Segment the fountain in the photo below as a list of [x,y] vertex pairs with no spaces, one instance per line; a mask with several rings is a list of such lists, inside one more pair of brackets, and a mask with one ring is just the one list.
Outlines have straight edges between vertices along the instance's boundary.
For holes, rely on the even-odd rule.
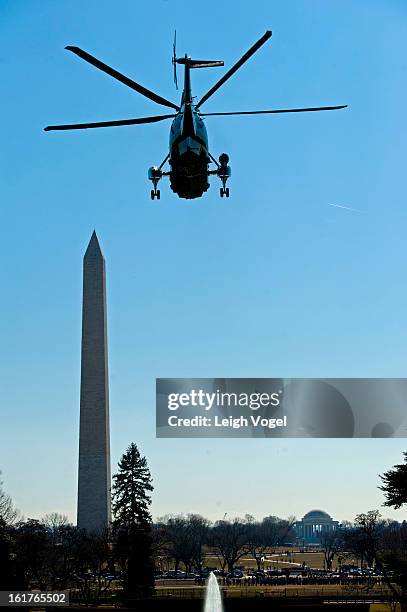
[[222,600],[220,591],[216,576],[213,572],[210,572],[206,590],[204,609],[204,612],[223,612]]

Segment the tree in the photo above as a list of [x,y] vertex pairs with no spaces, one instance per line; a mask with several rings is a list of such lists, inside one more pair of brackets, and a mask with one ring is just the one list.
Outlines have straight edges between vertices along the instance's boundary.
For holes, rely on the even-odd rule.
[[261,571],[261,564],[266,553],[272,548],[282,543],[290,527],[288,521],[286,521],[274,516],[265,517],[261,522],[256,522],[252,516],[246,515],[247,527],[247,551],[252,555],[256,562],[258,571]]
[[[109,530],[105,529],[95,533],[89,533],[85,530],[76,530],[76,538],[60,545],[59,549],[64,548],[69,552],[69,543],[73,544],[72,555],[75,565],[74,570],[71,574],[75,583],[81,594],[83,602],[87,605],[99,605],[101,597],[110,591],[112,579],[111,575],[114,570],[114,562],[112,554]],[[59,561],[61,561],[66,558],[61,549]],[[62,527],[60,528],[67,531],[66,535],[69,535],[69,529]],[[61,572],[63,565],[59,564],[59,573]]]
[[375,510],[357,515],[355,519],[356,529],[356,535],[358,539],[358,544],[361,555],[362,562],[365,557],[368,567],[372,566],[375,561],[377,562],[380,549],[380,537],[383,525],[383,522],[379,511]]
[[167,516],[160,519],[162,527],[164,531],[166,540],[166,547],[168,555],[173,559],[175,567],[176,577],[181,561],[186,567],[192,563],[192,548],[187,525],[187,519],[182,515],[178,515],[176,516]]
[[197,514],[189,514],[188,517],[189,532],[193,543],[192,552],[192,559],[193,565],[198,572],[202,572],[204,558],[203,551],[203,546],[207,543],[210,524],[210,521]]
[[146,458],[141,456],[136,444],[132,443],[120,460],[118,465],[119,469],[118,473],[113,476],[113,502],[112,506],[114,517],[114,525],[119,526],[150,525],[152,519],[149,510],[151,499],[149,493],[153,491],[152,480],[150,472],[148,468]]
[[[3,488],[3,483],[0,477],[0,519],[4,521],[7,524],[13,524],[17,520],[18,516],[18,512],[14,506],[13,502],[10,496],[6,494]],[[1,477],[1,471],[0,474]]]
[[392,595],[395,610],[398,602],[401,612],[407,611],[407,529],[405,524],[401,525],[397,522],[380,520],[380,513],[376,511],[370,511],[365,514],[358,515],[355,520],[356,526],[355,534],[358,535],[358,546],[364,553],[369,564],[374,563],[376,567],[383,575],[383,580]]
[[152,556],[154,560],[155,570],[158,572],[163,572],[165,565],[168,571],[168,565],[171,558],[170,549],[170,544],[166,527],[164,518],[158,518],[157,523],[153,523],[151,533],[152,539],[151,546]]
[[[0,590],[23,590],[25,586],[21,573],[18,574],[16,565],[14,552],[15,528],[12,526],[7,524],[4,519],[0,518]],[[19,582],[18,578],[22,578]]]
[[[84,543],[88,537],[84,530],[80,530],[70,524],[66,516],[56,513],[45,515],[42,521],[47,533],[48,544],[49,588],[51,590],[65,590],[70,585],[71,581],[80,582],[79,587],[82,591],[82,578],[78,581],[77,578],[81,572],[86,573],[83,569],[83,555]],[[87,555],[86,559],[89,563],[86,568],[87,571],[94,566],[94,560]]]
[[407,452],[404,452],[404,464],[395,465],[393,469],[386,472],[380,477],[384,485],[378,488],[384,492],[386,499],[384,505],[398,509],[404,504],[407,504]]
[[151,502],[150,494],[153,490],[151,474],[148,468],[146,458],[141,456],[137,446],[132,442],[118,463],[119,470],[113,477],[113,501],[112,505],[114,518],[113,525],[115,540],[115,550],[123,572],[123,589],[124,597],[128,599],[143,598],[152,595],[154,588],[154,576],[151,546],[152,541],[151,532],[151,516],[149,510]]
[[24,571],[25,591],[31,583],[37,585],[41,591],[46,591],[49,584],[50,561],[52,544],[46,525],[35,519],[28,519],[27,521],[18,525],[16,533],[16,555],[19,567]]
[[188,514],[187,516],[181,515],[164,517],[160,519],[160,526],[165,535],[167,552],[174,561],[176,573],[179,568],[180,563],[183,563],[186,571],[190,573],[194,567],[201,574],[203,563],[203,546],[207,541],[210,522],[202,516],[195,514]]
[[0,477],[0,590],[14,589],[16,590],[24,588],[23,577],[22,572],[17,571],[14,552],[13,548],[14,544],[15,531],[14,524],[18,517],[18,512],[15,508],[11,497],[4,492],[3,487],[3,483]]
[[[387,525],[382,534],[381,553],[381,561],[384,568],[385,583],[391,586],[395,604],[392,609],[397,610],[397,601],[399,602],[401,612],[407,611],[407,525],[403,523],[392,522]],[[393,576],[389,573],[393,571]]]
[[216,522],[211,531],[210,544],[220,560],[223,569],[227,566],[229,572],[233,572],[234,567],[236,563],[243,555],[247,553],[248,535],[248,527],[246,522],[236,517],[233,521],[221,520]]
[[324,568],[329,571],[332,569],[332,565],[335,555],[342,549],[343,545],[343,539],[342,532],[336,528],[335,530],[323,531],[320,536],[320,541],[321,545],[324,555]]
[[50,531],[53,534],[58,534],[62,527],[66,527],[70,525],[69,521],[68,516],[54,512],[45,515],[42,519],[42,521]]
[[42,521],[30,519],[9,526],[0,518],[0,590],[28,590],[34,588],[39,588],[44,591],[62,591],[73,586],[80,592],[84,603],[97,605],[100,601],[101,596],[106,594],[111,585],[111,574],[114,567],[112,558],[111,541],[108,531],[98,534],[89,534],[84,530],[80,530],[67,522],[66,517],[54,513]]

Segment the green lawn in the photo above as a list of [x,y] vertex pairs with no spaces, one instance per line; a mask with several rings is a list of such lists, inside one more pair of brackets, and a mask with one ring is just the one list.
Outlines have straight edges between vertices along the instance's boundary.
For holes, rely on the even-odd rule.
[[[264,564],[264,568],[287,569],[298,569],[298,565],[304,562],[309,567],[320,569],[324,569],[324,556],[322,552],[309,552],[301,553],[297,551],[292,552],[288,555],[282,554],[267,554]],[[249,569],[256,569],[257,565],[254,559],[248,555],[244,555],[236,565]],[[217,557],[209,552],[205,558],[205,565],[209,567],[220,568],[220,563]],[[337,557],[335,557],[333,564],[334,570],[339,565]]]

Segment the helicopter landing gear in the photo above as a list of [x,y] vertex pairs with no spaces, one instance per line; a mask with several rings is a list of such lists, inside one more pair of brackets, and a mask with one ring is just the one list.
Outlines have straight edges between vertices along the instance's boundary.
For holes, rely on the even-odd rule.
[[229,160],[229,156],[225,153],[222,153],[219,157],[219,163],[217,171],[217,175],[218,175],[222,182],[222,186],[220,189],[220,197],[224,197],[229,198],[230,193],[229,189],[226,185],[227,180],[231,177],[231,169],[228,164]]
[[158,166],[153,166],[149,168],[148,173],[148,179],[152,181],[153,187],[150,193],[152,201],[155,199],[160,200],[160,191],[157,187],[158,183],[163,176],[169,176],[171,172],[163,172],[162,168],[169,158],[169,154],[168,153],[163,162]]
[[154,166],[149,168],[148,173],[148,178],[152,181],[153,185],[153,190],[152,188],[150,193],[152,201],[155,199],[160,200],[160,191],[157,187],[159,180],[163,177],[163,173],[160,167]]

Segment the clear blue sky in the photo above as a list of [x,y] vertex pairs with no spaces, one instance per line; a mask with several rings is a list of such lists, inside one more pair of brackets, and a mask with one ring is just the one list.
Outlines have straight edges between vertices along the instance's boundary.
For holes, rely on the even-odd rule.
[[[381,505],[377,474],[399,461],[406,446],[404,440],[155,440],[155,377],[263,377],[407,376],[406,206],[405,187],[407,6],[402,0],[359,2],[348,0],[268,0],[192,3],[157,0],[152,11],[150,2],[2,0],[0,5],[1,131],[0,153],[2,298],[0,303],[1,375],[0,465],[7,488],[26,517],[57,510],[75,518],[79,395],[81,287],[82,256],[95,227],[107,261],[110,359],[112,469],[129,442],[136,441],[148,459],[155,482],[153,514],[199,511],[213,519],[245,513],[299,516],[313,507],[321,507],[340,520]],[[178,31],[178,52],[233,63],[267,29],[273,29],[273,39],[204,106],[207,112],[349,103],[349,109],[330,113],[207,119],[211,151],[230,153],[233,174],[230,200],[219,199],[217,180],[201,201],[179,201],[163,183],[161,202],[150,203],[147,167],[161,162],[167,151],[169,124],[66,133],[43,133],[46,124],[106,120],[167,112],[64,50],[66,44],[79,46],[166,97],[178,100],[172,80],[171,49],[174,28]],[[193,91],[199,96],[223,73],[221,68],[193,73]],[[405,519],[404,510],[384,514]],[[332,207],[328,204],[352,207],[361,212]]]

